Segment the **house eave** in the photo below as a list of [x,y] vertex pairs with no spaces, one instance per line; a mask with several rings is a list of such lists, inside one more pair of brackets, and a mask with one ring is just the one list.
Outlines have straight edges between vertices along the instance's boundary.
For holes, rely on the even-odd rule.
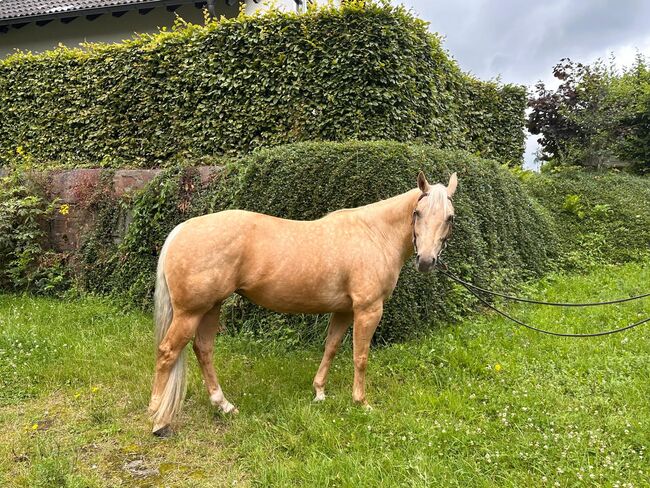
[[31,16],[16,17],[8,19],[0,19],[0,33],[5,27],[5,30],[12,26],[19,28],[30,23],[42,23],[43,26],[50,21],[65,19],[69,21],[81,17],[92,17],[96,18],[100,15],[131,11],[141,11],[145,13],[156,7],[179,7],[183,5],[194,5],[198,7],[205,7],[207,2],[194,0],[153,0],[151,1],[134,4],[118,5],[120,6],[76,10]]

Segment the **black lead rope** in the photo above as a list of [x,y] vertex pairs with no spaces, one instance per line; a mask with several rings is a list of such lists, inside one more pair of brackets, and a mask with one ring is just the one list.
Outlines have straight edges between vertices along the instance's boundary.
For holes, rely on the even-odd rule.
[[650,296],[650,293],[648,293],[627,298],[603,302],[581,303],[568,303],[546,302],[527,299],[512,296],[484,289],[463,280],[450,273],[444,269],[438,268],[440,273],[458,283],[464,287],[482,303],[502,316],[514,322],[519,325],[534,331],[549,335],[563,337],[595,337],[608,335],[617,333],[634,328],[650,321],[650,317],[641,320],[629,325],[615,329],[593,333],[575,334],[577,333],[560,333],[546,330],[527,324],[492,305],[482,296],[477,292],[482,292],[488,294],[520,302],[538,304],[551,306],[574,307],[583,307],[614,304],[640,299]]
[[550,306],[563,307],[588,307],[606,305],[617,304],[640,299],[650,297],[650,293],[647,293],[626,298],[600,302],[576,303],[551,302],[541,301],[517,297],[485,289],[471,283],[467,282],[443,269],[438,268],[438,271],[467,288],[470,288],[483,293],[504,298],[513,301]]

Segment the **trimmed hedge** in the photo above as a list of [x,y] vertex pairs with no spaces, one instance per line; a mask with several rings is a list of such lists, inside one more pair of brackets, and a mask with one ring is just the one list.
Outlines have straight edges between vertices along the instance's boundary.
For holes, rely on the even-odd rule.
[[539,174],[525,179],[525,185],[530,195],[536,199],[553,218],[555,231],[560,237],[559,244],[560,258],[557,264],[562,268],[577,269],[599,264],[619,263],[636,260],[650,252],[650,178],[611,172],[587,172],[574,169],[552,174]]
[[[178,223],[192,216],[229,208],[241,208],[293,219],[314,219],[336,209],[359,206],[398,194],[415,187],[417,171],[424,168],[430,181],[447,181],[452,170],[459,173],[459,189],[455,197],[457,221],[446,259],[455,272],[480,284],[508,283],[542,274],[553,255],[554,237],[547,221],[526,196],[518,180],[496,163],[474,157],[465,152],[440,150],[428,146],[386,142],[350,142],[346,143],[301,143],[258,151],[230,165],[213,181],[202,187],[195,169],[169,169],[150,184],[131,204],[133,218],[122,244],[111,249],[112,237],[106,240],[91,237],[82,249],[87,274],[94,276],[93,283],[109,284],[112,292],[140,306],[148,306],[151,302],[157,255],[167,233]],[[382,341],[394,341],[409,337],[468,312],[473,304],[463,292],[435,274],[420,274],[410,262],[404,267],[397,287],[389,302],[377,338]],[[238,298],[227,309],[228,325],[264,334],[302,341],[314,331],[313,323],[324,319],[311,316],[282,316],[261,310]]]
[[45,164],[156,167],[177,159],[194,161],[224,154],[245,154],[256,148],[306,140],[372,140],[425,141],[444,148],[459,148],[512,165],[520,165],[524,146],[523,123],[527,96],[523,87],[481,82],[463,74],[441,47],[439,38],[428,32],[426,24],[399,7],[360,2],[345,2],[342,7],[324,7],[299,15],[276,12],[209,23],[205,26],[181,26],[174,31],[142,36],[119,45],[94,45],[86,50],[61,48],[41,54],[19,53],[0,62],[0,164],[10,164],[17,151]]

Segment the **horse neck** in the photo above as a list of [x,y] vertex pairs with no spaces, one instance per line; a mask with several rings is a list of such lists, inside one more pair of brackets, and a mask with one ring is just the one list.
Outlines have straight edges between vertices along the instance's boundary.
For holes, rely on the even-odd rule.
[[412,216],[421,192],[417,188],[402,194],[365,207],[364,219],[369,227],[380,240],[401,259],[401,265],[413,255],[412,232]]

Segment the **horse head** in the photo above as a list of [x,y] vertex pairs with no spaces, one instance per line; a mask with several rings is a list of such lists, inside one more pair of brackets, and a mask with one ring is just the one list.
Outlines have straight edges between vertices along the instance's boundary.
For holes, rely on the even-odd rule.
[[421,192],[413,213],[413,242],[416,259],[416,266],[419,271],[426,272],[431,271],[435,266],[451,235],[453,225],[454,211],[452,199],[457,187],[457,175],[453,172],[447,186],[440,184],[430,185],[423,172],[419,172],[417,180],[418,187]]

